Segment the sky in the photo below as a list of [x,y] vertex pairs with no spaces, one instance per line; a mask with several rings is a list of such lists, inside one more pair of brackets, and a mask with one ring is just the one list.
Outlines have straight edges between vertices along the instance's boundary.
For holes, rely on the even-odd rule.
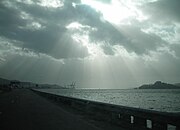
[[40,83],[58,84],[62,86],[76,82],[76,88],[100,88],[115,89],[132,88],[137,87],[143,84],[153,83],[158,80],[168,83],[176,83],[180,82],[180,17],[180,0],[0,0],[0,77],[10,79]]

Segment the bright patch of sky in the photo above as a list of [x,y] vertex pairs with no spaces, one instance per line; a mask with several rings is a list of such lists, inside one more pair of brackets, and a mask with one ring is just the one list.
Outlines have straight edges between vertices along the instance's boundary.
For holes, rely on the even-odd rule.
[[143,21],[147,19],[147,16],[146,16],[134,5],[138,3],[135,3],[129,0],[125,2],[117,0],[112,0],[110,4],[109,3],[105,3],[94,0],[81,0],[82,4],[85,4],[90,6],[101,13],[102,13],[104,19],[109,22],[113,24],[126,24],[128,20],[135,19],[137,19],[139,21]]
[[87,25],[83,25],[77,22],[73,22],[66,26],[67,29],[77,30],[81,30],[84,29],[85,32],[85,30],[89,31],[90,30],[95,31],[96,29],[91,27]]
[[28,4],[37,4],[41,6],[48,7],[56,8],[61,7],[64,5],[62,1],[60,0],[39,0],[35,1],[31,0],[17,0],[17,2],[20,2]]
[[48,7],[59,8],[57,7],[62,7],[64,5],[63,2],[62,2],[59,0],[40,0],[39,4],[42,6]]
[[20,13],[20,17],[25,20],[32,20],[33,19],[31,15],[23,11]]
[[95,28],[91,28],[91,27],[87,25],[83,25],[77,22],[73,22],[71,23],[65,27],[71,31],[73,31],[71,36],[73,40],[80,44],[81,44],[87,48],[89,53],[92,56],[102,55],[103,53],[102,49],[99,46],[99,45],[92,43],[91,42],[89,36],[90,31],[96,31],[96,29]]
[[90,57],[98,56],[103,55],[104,55],[103,51],[102,50],[99,46],[100,45],[95,44],[90,42],[89,37],[88,35],[81,35],[77,33],[77,34],[72,35],[73,40],[74,40],[79,43],[86,47],[88,50],[89,54],[91,54]]

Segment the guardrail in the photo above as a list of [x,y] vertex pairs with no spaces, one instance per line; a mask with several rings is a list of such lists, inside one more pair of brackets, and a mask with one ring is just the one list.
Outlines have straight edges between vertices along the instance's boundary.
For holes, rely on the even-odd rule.
[[110,122],[125,128],[136,130],[180,130],[180,113],[175,113],[161,112],[148,110],[136,108],[122,106],[98,102],[75,98],[62,96],[39,91],[35,90],[32,90],[35,92],[40,95],[53,100],[62,104],[67,105],[73,108],[80,110],[86,114],[90,115],[94,118],[108,122]]

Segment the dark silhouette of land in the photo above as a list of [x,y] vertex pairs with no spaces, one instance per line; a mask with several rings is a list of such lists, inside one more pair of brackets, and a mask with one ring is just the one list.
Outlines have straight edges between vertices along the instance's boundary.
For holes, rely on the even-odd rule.
[[173,84],[180,87],[180,83],[175,83],[177,84]]
[[160,81],[157,81],[153,84],[148,84],[140,86],[138,89],[180,89],[180,86],[179,88],[178,84],[172,84],[164,83]]
[[[117,130],[124,130],[118,127],[111,127],[109,124],[107,128],[106,126],[108,125],[104,124],[100,126],[105,126],[105,128],[100,127],[91,123],[80,116],[80,115],[67,111],[65,107],[62,106],[62,107],[36,94],[32,91],[28,89],[13,89],[13,90],[3,93],[0,94],[0,130],[82,130],[112,130],[110,129]],[[93,121],[97,123],[94,124],[98,124],[96,121]]]
[[65,88],[59,85],[55,84],[39,84],[31,82],[25,82],[17,80],[10,80],[2,78],[0,78],[0,90],[3,86],[3,90],[5,87],[18,88],[33,88],[42,89],[40,88],[44,89],[43,88],[47,89],[48,88],[52,88],[65,89]]

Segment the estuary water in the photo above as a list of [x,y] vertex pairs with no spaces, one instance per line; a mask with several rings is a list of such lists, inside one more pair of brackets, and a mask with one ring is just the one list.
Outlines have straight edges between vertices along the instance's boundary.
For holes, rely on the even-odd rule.
[[180,89],[38,89],[41,91],[55,94],[60,95],[71,97],[96,101],[119,105],[127,106],[131,107],[147,109],[152,110],[170,112],[180,112]]

